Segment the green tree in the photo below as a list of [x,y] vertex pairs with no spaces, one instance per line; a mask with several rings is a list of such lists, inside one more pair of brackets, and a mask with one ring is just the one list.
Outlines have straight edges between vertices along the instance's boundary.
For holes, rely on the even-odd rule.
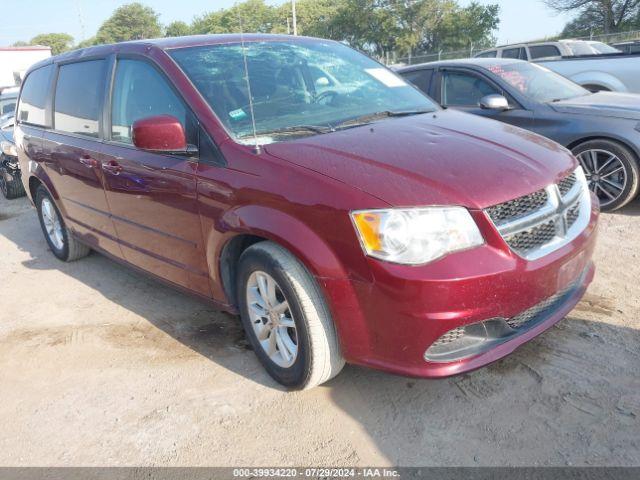
[[182,21],[175,21],[167,25],[165,32],[165,37],[176,37],[189,35],[191,32],[190,26],[186,23]]
[[84,40],[78,43],[77,48],[83,48],[93,46],[99,44],[99,43],[96,38],[97,37],[91,37],[89,38]]
[[[303,35],[324,38],[335,38],[335,35],[333,22],[337,14],[346,4],[346,0],[297,0],[296,5],[297,29],[299,35]],[[285,1],[277,10],[277,14],[279,25],[279,30],[292,33],[292,9],[290,1]]]
[[110,18],[103,23],[96,34],[96,43],[110,43],[149,38],[154,38],[162,36],[162,29],[158,19],[158,15],[153,9],[136,2],[130,4],[124,5],[116,9]]
[[578,17],[568,24],[565,30],[569,32],[578,32],[584,34],[588,34],[592,31],[606,34],[620,31],[634,24],[639,15],[640,5],[640,0],[543,0],[546,5],[559,12],[574,12]]
[[10,46],[16,47],[20,47],[29,46],[30,44],[29,42],[23,41],[16,41]]
[[278,15],[277,8],[267,5],[264,0],[246,0],[245,2],[239,3],[230,8],[207,13],[195,18],[190,29],[195,33],[199,34],[214,33],[239,33],[242,25],[242,31],[248,33],[274,33],[283,31],[281,24],[278,20]]
[[69,50],[72,48],[74,39],[71,35],[64,33],[48,33],[44,34],[40,34],[32,38],[30,42],[31,45],[41,45],[50,47],[53,55],[59,54]]
[[493,34],[499,23],[499,5],[481,5],[475,1],[463,8],[455,0],[346,0],[345,5],[340,8],[333,21],[331,32],[332,38],[346,40],[352,45],[381,57],[391,50],[403,54],[429,52],[444,49],[449,50],[453,49],[492,45],[495,41]]

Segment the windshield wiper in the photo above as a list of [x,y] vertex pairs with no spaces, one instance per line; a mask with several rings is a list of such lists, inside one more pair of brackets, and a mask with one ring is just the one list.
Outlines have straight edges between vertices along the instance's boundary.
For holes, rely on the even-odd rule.
[[[314,133],[322,134],[327,133],[334,131],[333,127],[328,126],[306,125],[294,125],[296,126],[284,127],[270,130],[266,130],[255,132],[258,136],[281,135],[293,135],[309,133],[309,132]],[[246,135],[247,139],[251,135]]]
[[393,111],[388,110],[376,112],[345,120],[334,125],[334,129],[339,129],[355,127],[369,124],[379,119],[393,117],[400,117],[424,114],[427,113],[431,113],[435,110],[427,109],[415,110]]

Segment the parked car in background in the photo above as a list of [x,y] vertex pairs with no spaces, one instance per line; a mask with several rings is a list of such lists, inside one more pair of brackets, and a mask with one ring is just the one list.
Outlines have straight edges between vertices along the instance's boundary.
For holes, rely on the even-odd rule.
[[25,195],[25,191],[22,183],[16,147],[13,138],[14,118],[13,113],[0,116],[0,191],[6,199],[12,199],[20,197]]
[[12,114],[15,110],[19,89],[18,87],[12,87],[8,88],[0,89],[0,116],[8,114]]
[[213,35],[121,43],[76,51],[38,64],[27,74],[19,101],[15,133],[25,188],[35,204],[46,241],[54,255],[64,261],[76,260],[93,248],[206,299],[224,310],[240,313],[244,329],[256,355],[273,378],[288,387],[307,388],[328,380],[340,371],[345,361],[398,373],[422,377],[443,377],[475,369],[501,358],[560,320],[580,299],[594,274],[592,261],[598,213],[581,166],[568,151],[547,139],[452,110],[445,111],[389,69],[339,42],[301,37],[261,35]]
[[634,40],[636,41],[621,42],[610,45],[623,53],[628,54],[640,54],[640,40]]
[[539,65],[517,60],[497,59],[470,59],[430,63],[399,69],[402,76],[447,108],[453,108],[527,129],[556,141],[568,148],[577,156],[586,174],[591,189],[597,195],[604,210],[612,210],[622,207],[636,197],[639,187],[640,131],[640,95],[602,92],[592,93],[567,79]]
[[616,49],[600,42],[568,40],[561,41],[507,46],[485,51],[478,54],[476,58],[507,58],[534,61],[570,79],[576,83],[593,92],[602,91],[613,91],[633,93],[640,93],[640,55],[631,55],[623,53]]
[[26,46],[22,47],[0,47],[0,89],[19,85],[21,79],[28,68],[35,63],[51,56],[51,48],[47,46]]
[[604,91],[610,91],[628,93],[640,93],[640,55],[633,54],[615,53],[617,54],[594,55],[543,60],[536,62],[564,76],[593,92]]
[[518,59],[530,61],[556,57],[566,57],[620,53],[620,51],[613,47],[601,42],[580,40],[561,40],[557,41],[538,42],[506,45],[483,51],[474,56],[477,58],[503,58]]

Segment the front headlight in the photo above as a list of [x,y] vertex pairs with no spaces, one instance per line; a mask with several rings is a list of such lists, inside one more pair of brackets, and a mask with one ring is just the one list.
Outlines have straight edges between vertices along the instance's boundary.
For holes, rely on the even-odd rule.
[[15,144],[12,143],[8,141],[4,141],[0,142],[0,149],[5,155],[17,157],[18,155],[17,150]]
[[453,252],[463,250],[482,245],[484,240],[477,226],[467,209],[460,207],[424,207],[426,208],[392,209],[351,212],[352,219],[364,250],[367,255],[389,262],[414,265],[427,263]]

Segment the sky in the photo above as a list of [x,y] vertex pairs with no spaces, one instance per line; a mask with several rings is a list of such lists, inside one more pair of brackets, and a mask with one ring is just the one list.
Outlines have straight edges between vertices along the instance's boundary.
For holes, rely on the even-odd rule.
[[[10,2],[10,16],[15,19],[15,23],[8,21],[7,8],[3,9],[3,19],[0,23],[0,46],[8,45],[19,40],[27,41],[39,33],[56,32],[65,32],[71,34],[77,42],[93,36],[103,21],[110,16],[114,9],[133,0],[15,0]],[[570,16],[557,14],[551,11],[539,0],[476,0],[484,4],[497,3],[501,6],[500,25],[497,35],[499,43],[512,43],[535,39],[556,34],[560,32]],[[140,0],[160,14],[160,21],[165,24],[175,20],[182,20],[189,23],[196,15],[232,6],[237,0]],[[282,4],[283,0],[266,0],[270,4]],[[459,0],[463,6],[469,3],[473,0]]]

